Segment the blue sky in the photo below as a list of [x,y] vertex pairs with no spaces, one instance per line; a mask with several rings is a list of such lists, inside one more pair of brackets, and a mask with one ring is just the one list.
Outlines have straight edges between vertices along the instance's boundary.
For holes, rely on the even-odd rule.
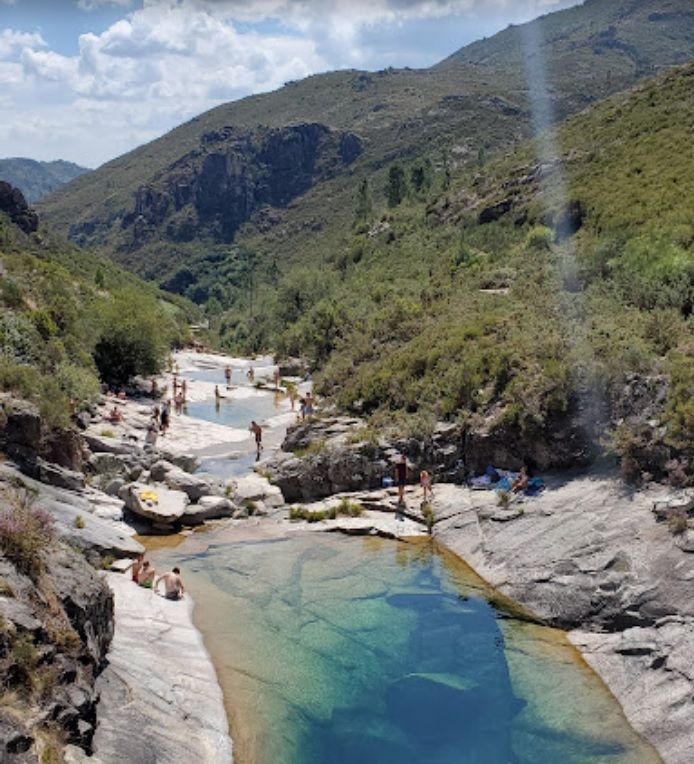
[[221,102],[277,88],[286,81],[337,68],[381,69],[390,66],[428,67],[468,43],[541,14],[576,4],[578,0],[329,0],[0,0],[0,155],[46,159],[63,158],[93,167],[160,135],[176,125]]

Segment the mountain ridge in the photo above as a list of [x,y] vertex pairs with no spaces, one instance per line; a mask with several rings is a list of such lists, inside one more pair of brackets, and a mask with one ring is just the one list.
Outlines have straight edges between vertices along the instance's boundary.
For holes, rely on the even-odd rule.
[[0,159],[0,180],[4,180],[20,190],[28,203],[33,204],[80,175],[91,171],[90,169],[64,160],[42,161],[21,157]]
[[[585,107],[588,103],[624,88],[658,68],[694,56],[694,17],[682,16],[688,6],[684,0],[671,0],[666,4],[673,16],[655,22],[648,19],[663,5],[652,0],[593,0],[585,4],[551,14],[465,47],[429,70],[389,69],[374,73],[349,70],[327,73],[288,83],[281,89],[215,107],[156,140],[104,165],[91,175],[75,181],[40,204],[46,220],[81,244],[98,246],[127,267],[156,279],[171,276],[177,265],[191,258],[190,246],[168,235],[165,226],[154,229],[148,239],[165,239],[168,252],[150,251],[133,229],[138,198],[185,155],[206,150],[200,138],[206,134],[226,130],[254,130],[260,125],[281,130],[297,123],[321,123],[326,129],[353,132],[364,144],[363,154],[345,173],[377,176],[380,169],[395,160],[449,152],[451,163],[463,167],[474,162],[476,154],[509,145],[529,135],[531,107],[523,68],[520,64],[522,30],[537,30],[551,76],[551,100],[558,120]],[[245,219],[252,224],[253,215],[260,214],[262,227],[278,216],[264,213],[262,207],[254,207]],[[202,246],[230,244],[231,237],[201,236]],[[200,210],[189,204],[185,213],[199,230]],[[633,60],[633,50],[641,45],[645,51],[640,69]],[[219,147],[219,153],[238,157],[235,147]],[[571,34],[556,33],[569,19]],[[255,172],[251,156],[243,158],[248,171]],[[225,223],[220,229],[238,228]]]

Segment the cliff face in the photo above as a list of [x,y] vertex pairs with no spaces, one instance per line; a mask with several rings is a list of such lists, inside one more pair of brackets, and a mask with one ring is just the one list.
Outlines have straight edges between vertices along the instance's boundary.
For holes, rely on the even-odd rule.
[[0,180],[0,211],[7,213],[11,221],[17,225],[24,233],[31,233],[36,231],[38,227],[38,217],[34,211],[29,207],[25,198],[21,191],[8,183]]
[[[135,250],[149,242],[162,239],[174,242],[183,242],[200,239],[222,242],[230,242],[239,227],[263,206],[283,207],[308,190],[318,181],[327,179],[356,159],[362,152],[362,142],[354,133],[334,131],[319,123],[304,123],[276,129],[260,128],[250,131],[227,127],[202,134],[198,148],[188,153],[135,192],[132,210],[122,218],[121,227],[126,233],[126,248]],[[70,237],[77,239],[93,230],[93,223],[84,221],[71,228]]]
[[[113,635],[113,594],[80,554],[56,540],[51,540],[39,554],[37,567],[27,568],[26,560],[4,554],[0,559],[0,682],[5,693],[5,700],[0,711],[0,759],[4,762],[27,762],[52,761],[64,744],[78,745],[89,753],[96,724],[96,705],[99,696],[94,683],[104,666],[106,653]],[[9,499],[5,495],[0,500],[0,513],[7,513]]]

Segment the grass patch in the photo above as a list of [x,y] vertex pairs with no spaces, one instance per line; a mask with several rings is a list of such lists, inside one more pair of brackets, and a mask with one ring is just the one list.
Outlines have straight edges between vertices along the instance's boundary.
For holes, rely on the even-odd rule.
[[354,517],[358,517],[364,512],[363,508],[359,503],[343,498],[338,504],[323,510],[311,510],[298,506],[294,506],[289,509],[289,519],[293,521],[298,521],[302,520],[311,523],[320,522],[327,519],[335,519],[340,516]]

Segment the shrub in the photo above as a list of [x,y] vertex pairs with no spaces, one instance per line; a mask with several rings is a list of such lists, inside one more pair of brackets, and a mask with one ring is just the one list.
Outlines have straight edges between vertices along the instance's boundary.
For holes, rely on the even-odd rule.
[[84,529],[85,525],[84,519],[81,515],[77,515],[75,518],[74,522],[75,528],[80,529]]
[[679,510],[671,510],[667,516],[667,522],[668,528],[673,535],[680,535],[687,531],[688,527],[688,517],[685,511]]
[[108,385],[121,386],[127,383],[136,375],[148,376],[160,372],[168,350],[168,343],[171,338],[171,327],[168,319],[159,309],[153,299],[144,296],[134,290],[127,290],[118,294],[106,307],[102,318],[103,324],[99,339],[94,350],[94,360],[102,378]]
[[41,553],[53,540],[55,535],[52,517],[44,510],[32,507],[31,502],[27,495],[19,495],[11,498],[0,510],[0,545],[5,555],[27,574],[36,578],[41,571],[42,566]]

